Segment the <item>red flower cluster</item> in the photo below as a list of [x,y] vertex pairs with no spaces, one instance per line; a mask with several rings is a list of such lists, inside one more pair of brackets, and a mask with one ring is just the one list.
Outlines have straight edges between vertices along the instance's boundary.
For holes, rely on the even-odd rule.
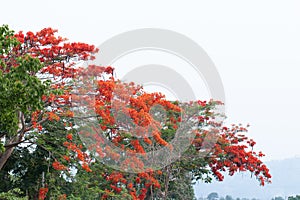
[[73,139],[73,135],[71,134],[67,134],[66,138],[69,140],[72,140]]
[[55,170],[60,170],[58,171],[65,170],[68,168],[66,166],[57,161],[54,161],[52,164],[52,165]]
[[[213,153],[213,155],[210,162],[210,166],[213,172],[216,176],[218,180],[223,181],[223,175],[219,172],[227,169],[230,175],[232,175],[238,171],[249,171],[253,173],[258,179],[263,186],[266,182],[270,182],[271,176],[267,167],[262,162],[259,157],[265,156],[259,151],[258,156],[253,150],[255,143],[252,139],[249,139],[243,134],[240,133],[248,130],[246,128],[241,126],[233,125],[232,128],[222,127],[223,132],[219,135],[220,138],[216,144]],[[246,142],[249,146],[244,145]]]
[[83,169],[88,172],[92,172],[92,170],[90,169],[88,164],[87,163],[83,163],[82,166]]
[[45,199],[48,192],[48,188],[40,188],[39,191],[39,195],[38,199],[40,200],[44,200]]

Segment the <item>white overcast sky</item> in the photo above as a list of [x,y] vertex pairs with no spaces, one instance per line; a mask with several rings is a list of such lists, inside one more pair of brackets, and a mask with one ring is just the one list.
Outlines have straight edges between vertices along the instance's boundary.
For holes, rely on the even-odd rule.
[[130,1],[117,1],[113,0],[105,1],[65,1],[61,0],[43,1],[21,1],[7,0],[1,2],[0,24],[8,24],[15,30],[36,31],[45,27],[52,27],[58,29],[60,35],[67,37],[72,41],[80,41],[98,45],[115,35],[138,28],[160,28],[172,30],[185,35],[199,44],[207,53],[216,65],[222,79],[226,95],[228,122],[239,122],[251,124],[249,136],[254,138],[258,144],[256,149],[261,150],[267,155],[265,160],[269,160],[300,156],[300,130],[299,126],[300,98],[300,0],[258,0],[246,1],[236,0],[202,1],[198,0],[192,1],[158,0],[144,1],[140,0]]

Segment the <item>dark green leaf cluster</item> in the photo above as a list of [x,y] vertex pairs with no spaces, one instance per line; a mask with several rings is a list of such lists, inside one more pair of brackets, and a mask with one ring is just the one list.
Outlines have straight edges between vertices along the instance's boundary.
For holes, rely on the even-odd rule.
[[47,93],[47,89],[49,86],[48,82],[42,82],[37,76],[38,71],[44,66],[39,60],[28,55],[18,55],[14,49],[18,47],[19,43],[13,36],[13,31],[9,30],[7,26],[2,26],[0,29],[0,91],[0,137],[16,135],[18,130],[19,116],[20,112],[27,115],[38,109],[41,109],[43,105],[42,96]]

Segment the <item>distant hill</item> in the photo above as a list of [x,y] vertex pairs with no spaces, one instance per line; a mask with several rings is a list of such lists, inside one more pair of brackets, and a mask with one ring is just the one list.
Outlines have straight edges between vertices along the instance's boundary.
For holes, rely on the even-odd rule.
[[202,197],[207,197],[208,194],[212,192],[217,192],[219,196],[223,196],[230,195],[235,198],[239,197],[241,198],[243,197],[251,199],[254,198],[258,198],[262,200],[269,200],[276,196],[280,196],[284,198],[293,195],[300,194],[300,157],[298,158],[293,158],[289,159],[266,162],[266,163],[270,170],[272,177],[272,184],[267,184],[263,187],[259,186],[259,182],[257,181],[255,177],[251,177],[249,173],[238,173],[233,176],[225,176],[225,180],[222,182],[214,181],[210,184],[199,182],[195,185],[195,194],[197,198]]

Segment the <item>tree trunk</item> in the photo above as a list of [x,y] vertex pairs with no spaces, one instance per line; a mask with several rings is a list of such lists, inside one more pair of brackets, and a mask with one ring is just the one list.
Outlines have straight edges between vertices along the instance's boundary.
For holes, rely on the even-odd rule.
[[14,149],[14,147],[9,147],[8,149],[7,147],[4,153],[0,154],[0,170],[1,170],[7,161],[8,159],[11,155]]
[[24,130],[25,126],[24,121],[24,117],[23,113],[19,111],[17,114],[18,114],[19,123],[18,124],[18,129],[17,133],[12,139],[7,142],[5,140],[5,151],[2,153],[0,153],[0,171],[4,166],[7,161],[11,155],[16,145],[12,145],[12,144],[17,143],[21,141],[24,135]]

